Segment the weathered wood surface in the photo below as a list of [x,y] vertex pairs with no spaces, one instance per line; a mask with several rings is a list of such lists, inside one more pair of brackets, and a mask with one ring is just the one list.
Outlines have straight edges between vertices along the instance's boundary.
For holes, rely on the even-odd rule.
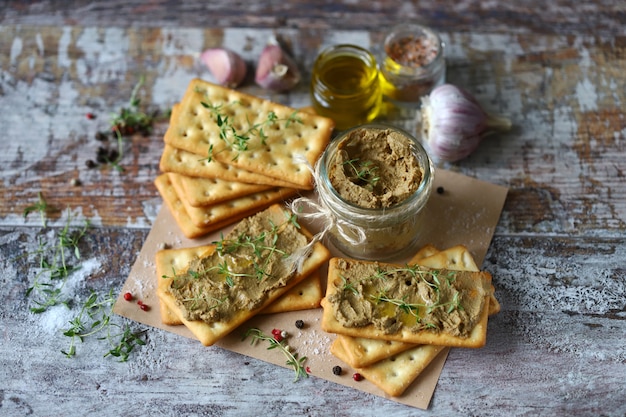
[[[171,2],[73,2],[6,2],[0,11],[0,125],[3,135],[0,204],[1,295],[0,414],[7,415],[143,414],[156,415],[481,415],[626,415],[626,242],[626,162],[626,73],[625,10],[618,2],[505,5],[475,1],[442,5],[438,2],[277,2],[253,7],[246,2],[193,2],[180,7]],[[269,36],[277,34],[287,41],[306,76],[320,46],[347,41],[376,49],[386,26],[404,16],[420,16],[442,31],[448,47],[448,80],[470,89],[489,110],[509,115],[515,126],[510,133],[489,138],[471,158],[445,168],[511,188],[484,267],[492,273],[503,311],[489,322],[488,346],[479,350],[452,350],[427,413],[314,378],[292,384],[291,372],[222,350],[200,348],[198,344],[162,331],[148,330],[147,345],[134,352],[127,364],[103,358],[100,343],[92,339],[79,346],[77,358],[67,359],[58,352],[68,346],[49,318],[30,314],[26,292],[36,271],[32,258],[20,256],[37,250],[39,240],[64,227],[68,213],[51,214],[45,230],[36,214],[24,219],[22,212],[42,193],[50,205],[71,211],[72,225],[87,219],[94,225],[81,245],[82,256],[94,269],[76,291],[120,289],[162,202],[151,182],[156,177],[165,123],[158,124],[151,136],[136,136],[126,145],[122,174],[112,169],[87,169],[85,161],[93,158],[99,145],[93,135],[108,124],[109,116],[126,103],[132,88],[142,74],[147,80],[140,98],[159,110],[174,104],[192,76],[210,77],[197,60],[198,51],[213,45],[231,46],[252,62]],[[271,95],[248,82],[244,90],[295,106],[309,104],[306,82],[290,93]],[[412,129],[412,120],[393,120]],[[89,111],[98,117],[92,121],[84,117]]]

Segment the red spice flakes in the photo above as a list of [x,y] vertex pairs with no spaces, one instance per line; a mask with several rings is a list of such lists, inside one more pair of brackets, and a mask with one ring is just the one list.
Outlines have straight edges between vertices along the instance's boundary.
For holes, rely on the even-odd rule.
[[438,48],[436,43],[429,37],[406,36],[396,40],[385,47],[387,55],[392,59],[399,64],[410,67],[420,67],[432,62],[438,53]]

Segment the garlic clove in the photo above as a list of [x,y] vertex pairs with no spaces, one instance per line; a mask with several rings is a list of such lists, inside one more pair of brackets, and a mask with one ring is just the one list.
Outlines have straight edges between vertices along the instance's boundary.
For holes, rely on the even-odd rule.
[[212,48],[204,51],[199,57],[207,67],[215,79],[217,83],[230,88],[234,88],[240,85],[243,81],[246,75],[247,70],[245,61],[235,52],[231,50],[223,48]]
[[440,161],[454,162],[465,158],[475,151],[486,136],[497,131],[505,131],[511,129],[511,122],[508,118],[487,114],[480,104],[470,93],[459,87],[449,84],[444,84],[434,89],[429,96],[423,97],[421,113],[422,123],[422,135],[426,140],[426,144],[433,158]]
[[263,50],[258,61],[255,77],[255,81],[259,86],[273,91],[282,92],[289,90],[299,83],[301,76],[299,69],[293,59],[277,44],[268,44]]

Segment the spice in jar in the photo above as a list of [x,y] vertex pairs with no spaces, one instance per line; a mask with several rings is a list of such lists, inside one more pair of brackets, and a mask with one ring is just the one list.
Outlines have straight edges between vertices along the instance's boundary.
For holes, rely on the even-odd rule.
[[381,62],[381,79],[383,95],[392,102],[402,107],[419,107],[421,97],[427,95],[436,87],[445,82],[445,69],[444,46],[437,33],[426,27],[415,24],[404,24],[395,27],[385,38],[383,46],[384,56]]
[[377,63],[375,57],[367,50],[355,45],[342,44],[330,47],[321,52],[314,62],[311,85],[311,95],[313,107],[318,114],[333,119],[338,130],[344,130],[364,123],[371,122],[379,114],[382,100]]
[[402,256],[412,250],[419,237],[423,210],[431,192],[434,168],[426,152],[415,137],[400,129],[379,124],[367,124],[346,131],[330,144],[322,157],[318,170],[318,193],[321,205],[327,210],[333,223],[328,232],[333,245],[350,257],[361,259],[383,260]]

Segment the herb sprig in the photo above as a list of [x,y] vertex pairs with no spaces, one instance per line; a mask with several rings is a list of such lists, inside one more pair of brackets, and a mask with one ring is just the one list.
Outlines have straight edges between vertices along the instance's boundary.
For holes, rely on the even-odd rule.
[[356,179],[356,183],[359,185],[365,185],[368,190],[372,191],[380,180],[380,177],[376,173],[378,168],[372,161],[366,160],[363,161],[358,158],[353,158],[343,162],[343,165],[347,166]]
[[[214,119],[219,131],[219,137],[225,143],[227,149],[235,150],[234,161],[238,158],[241,152],[249,150],[250,143],[255,137],[259,138],[262,146],[264,146],[268,137],[264,129],[265,129],[284,122],[285,129],[293,123],[303,123],[301,118],[297,114],[296,110],[286,118],[281,118],[273,111],[268,112],[264,120],[254,124],[247,120],[247,127],[237,128],[231,117],[225,112],[225,107],[240,105],[242,104],[238,101],[222,104],[216,104],[202,101],[201,105],[208,110]],[[209,162],[213,161],[214,151],[214,147],[210,144],[208,155],[205,159]]]
[[[76,356],[76,344],[78,341],[83,342],[86,338],[100,334],[106,331],[105,336],[99,337],[100,340],[108,340],[111,348],[104,356],[111,356],[118,357],[123,362],[127,361],[132,350],[138,345],[145,345],[145,341],[140,337],[145,331],[137,332],[133,332],[128,324],[121,326],[111,322],[111,309],[116,300],[112,289],[102,298],[94,291],[92,291],[77,315],[73,319],[69,321],[70,327],[63,331],[63,335],[70,338],[70,344],[68,349],[61,352],[68,358]],[[112,332],[112,329],[121,329],[121,332],[116,334]]]
[[285,340],[278,341],[272,336],[267,335],[257,328],[250,328],[244,335],[242,340],[252,337],[251,345],[254,345],[260,341],[266,341],[269,343],[268,350],[277,349],[283,353],[287,359],[286,364],[293,368],[295,376],[294,382],[298,381],[301,378],[308,378],[308,374],[304,365],[308,357],[304,356],[299,358],[297,353],[292,353],[291,348],[287,345]]
[[52,240],[52,245],[39,239],[37,252],[35,252],[38,257],[38,271],[31,286],[26,290],[26,296],[31,297],[35,306],[30,308],[31,312],[38,314],[46,311],[50,307],[61,304],[68,305],[68,300],[62,299],[62,290],[70,274],[80,269],[79,262],[81,258],[80,243],[90,225],[88,221],[81,229],[76,231],[70,230],[70,218],[69,213],[66,224],[57,237]]
[[[34,305],[29,308],[34,315],[43,313],[53,306],[63,306],[69,309],[73,307],[71,302],[74,297],[64,294],[63,290],[70,276],[81,268],[81,253],[80,246],[91,224],[87,220],[82,228],[71,229],[71,217],[68,210],[67,221],[64,227],[47,243],[39,236],[37,249],[34,254],[37,260],[37,272],[31,286],[27,289],[25,294]],[[82,303],[77,315],[69,323],[70,327],[63,331],[63,335],[71,338],[68,349],[60,351],[67,357],[74,357],[76,353],[76,343],[92,336],[103,334],[99,339],[109,341],[110,349],[104,356],[118,357],[122,361],[127,361],[131,352],[136,346],[146,344],[141,336],[145,331],[133,332],[128,324],[122,325],[112,322],[112,306],[116,301],[111,290],[102,298],[93,290],[87,299]],[[40,192],[39,202],[27,211],[26,215],[33,211],[41,211],[44,228],[46,213],[51,210]]]
[[58,212],[58,209],[48,204],[40,191],[38,194],[38,201],[24,209],[23,215],[25,219],[30,213],[35,212],[39,212],[40,216],[42,227],[47,227],[47,213]]

